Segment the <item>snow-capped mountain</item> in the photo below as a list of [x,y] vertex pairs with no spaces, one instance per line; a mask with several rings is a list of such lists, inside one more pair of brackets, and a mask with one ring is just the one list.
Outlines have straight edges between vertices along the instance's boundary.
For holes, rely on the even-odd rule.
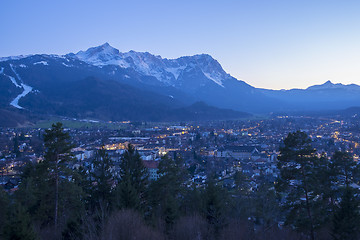
[[[185,108],[190,105],[200,101],[212,106],[246,112],[257,113],[333,109],[340,109],[360,105],[360,86],[353,84],[348,85],[334,84],[329,81],[324,84],[310,87],[306,89],[296,89],[281,91],[258,89],[226,73],[218,62],[209,55],[205,54],[168,59],[153,55],[147,52],[139,52],[131,51],[123,53],[106,43],[100,46],[87,49],[89,50],[63,55],[55,55],[41,54],[0,58],[0,109],[10,109],[66,116],[103,118],[110,119],[144,119],[161,120],[171,115],[176,116],[174,109],[184,109],[178,112],[190,114]],[[215,111],[220,112],[215,108],[207,108]],[[204,105],[196,105],[205,108]]]
[[185,75],[193,69],[196,69],[202,73],[206,78],[223,87],[223,81],[232,77],[224,71],[219,63],[209,55],[205,54],[197,55],[189,57],[182,57],[175,59],[170,59],[162,58],[159,56],[155,56],[147,52],[139,52],[131,51],[123,53],[109,45],[108,42],[100,46],[87,49],[89,50],[79,52],[73,56],[80,60],[92,65],[98,66],[113,65],[123,68],[131,68],[140,73],[147,76],[152,76],[164,84],[171,86],[182,86],[186,80],[183,76]]
[[[42,54],[2,58],[0,60],[0,112],[20,118],[19,113],[29,114],[56,115],[80,118],[88,118],[108,120],[145,120],[158,121],[222,119],[237,118],[249,115],[242,112],[221,109],[202,104],[192,105],[201,98],[196,98],[182,91],[159,80],[155,77],[137,69],[141,69],[139,58],[146,56],[152,57],[152,54],[130,52],[129,55],[133,54],[134,60],[128,56],[125,61],[130,65],[126,67],[114,64],[100,64],[99,59],[106,63],[118,56],[118,50],[103,45],[94,49],[102,51],[87,51],[77,54],[87,56],[87,61],[80,60],[75,54],[59,55],[52,55]],[[149,72],[153,72],[151,68],[156,68],[156,63],[150,64]],[[212,84],[222,88],[210,79],[206,79]],[[186,76],[184,72],[179,75]]]
[[[242,111],[262,111],[263,108],[272,105],[277,105],[277,101],[269,99],[253,87],[242,81],[237,80],[223,70],[220,63],[207,54],[200,54],[192,56],[186,56],[175,59],[168,59],[153,55],[147,52],[139,52],[131,51],[123,53],[106,43],[100,46],[91,48],[85,51],[81,51],[75,54],[69,54],[66,56],[72,58],[102,69],[106,68],[111,69],[114,75],[121,69],[121,71],[134,72],[138,75],[136,80],[129,78],[129,74],[125,75],[127,83],[131,85],[145,87],[153,86],[151,90],[161,94],[165,94],[177,98],[181,101],[202,101],[215,106],[229,108]],[[253,104],[257,101],[265,102],[262,104]]]

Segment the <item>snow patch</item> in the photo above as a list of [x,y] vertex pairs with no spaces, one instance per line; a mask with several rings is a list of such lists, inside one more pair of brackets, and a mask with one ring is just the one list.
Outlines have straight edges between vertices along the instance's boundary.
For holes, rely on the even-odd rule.
[[17,60],[22,59],[33,55],[20,55],[18,56],[14,56],[4,57],[0,57],[0,62],[11,60]]
[[[4,75],[8,77],[15,86],[19,88],[22,88],[22,86],[18,84],[15,78],[11,76],[4,74]],[[14,70],[12,64],[10,64],[10,66],[11,70],[15,73],[16,77],[20,80],[18,75],[17,74]]]
[[130,76],[126,75],[123,76],[126,78],[130,78]]
[[42,64],[45,65],[49,65],[48,62],[44,61],[39,61],[41,62],[37,62],[32,65]]
[[9,76],[9,78],[16,87],[21,88],[22,86],[17,83],[15,78],[11,76],[6,75],[8,78]]
[[21,87],[22,86],[17,83],[15,78],[11,76],[4,74],[4,68],[1,68],[0,73],[1,74],[2,74],[10,79],[11,81],[16,87],[21,88]]
[[19,67],[24,68],[28,67],[27,66],[23,64],[20,64]]
[[185,66],[179,66],[181,67],[171,68],[167,68],[164,70],[172,74],[176,80],[177,80],[182,71],[187,67]]
[[222,79],[217,77],[218,76],[214,76],[210,74],[203,71],[203,74],[208,78],[220,86],[224,88],[222,81]]
[[20,82],[21,81],[22,81],[20,77],[16,71],[14,69],[12,64],[9,64],[11,69],[14,73]]
[[10,104],[11,105],[19,109],[24,109],[23,107],[19,106],[19,100],[23,97],[24,97],[29,93],[32,91],[32,87],[31,87],[27,85],[22,83],[21,86],[23,87],[24,91],[15,98]]
[[53,58],[66,59],[67,59],[65,55],[61,55],[52,54],[48,55]]
[[[14,84],[18,87],[22,87],[25,90],[20,94],[12,101],[11,101],[10,105],[14,106],[14,107],[19,109],[23,109],[24,108],[19,105],[19,100],[23,97],[24,97],[29,93],[31,92],[33,88],[32,87],[27,85],[23,83],[21,83],[21,86],[16,82],[15,78],[8,76]],[[22,80],[18,74],[13,67],[11,63],[10,66],[10,67],[20,82],[22,82]]]
[[67,63],[63,63],[61,64],[67,67],[71,67],[72,66],[65,64]]

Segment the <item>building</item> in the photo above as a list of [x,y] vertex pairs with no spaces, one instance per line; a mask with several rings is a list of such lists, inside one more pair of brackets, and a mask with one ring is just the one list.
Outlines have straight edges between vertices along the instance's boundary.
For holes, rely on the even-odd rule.
[[149,180],[154,181],[155,179],[155,181],[159,178],[158,169],[159,162],[158,161],[150,160],[148,161],[143,161],[144,166],[148,169],[149,175]]

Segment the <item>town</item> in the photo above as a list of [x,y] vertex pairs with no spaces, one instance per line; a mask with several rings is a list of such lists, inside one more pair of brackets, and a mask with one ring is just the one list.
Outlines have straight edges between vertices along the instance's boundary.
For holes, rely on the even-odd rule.
[[[236,121],[226,121],[179,123],[153,123],[124,121],[120,122],[109,122],[97,127],[91,126],[71,128],[65,127],[65,131],[69,133],[76,146],[72,150],[74,159],[71,168],[77,168],[91,164],[97,149],[103,147],[117,166],[128,144],[132,144],[139,153],[143,162],[149,173],[149,180],[155,180],[159,177],[157,170],[160,158],[167,154],[171,156],[181,156],[189,173],[189,182],[200,186],[204,184],[209,173],[214,173],[219,182],[228,188],[234,187],[235,175],[240,171],[249,181],[250,190],[254,190],[265,181],[266,183],[273,184],[279,173],[276,163],[280,145],[288,133],[300,130],[308,134],[318,155],[325,154],[330,158],[336,150],[350,152],[356,162],[359,158],[360,152],[360,130],[357,116],[336,118],[293,116],[276,116],[271,118]],[[29,162],[36,163],[43,159],[44,146],[42,138],[45,128],[14,128],[0,130],[0,183],[9,192],[16,191],[21,179],[22,168]],[[117,174],[118,169],[114,168],[113,175]]]

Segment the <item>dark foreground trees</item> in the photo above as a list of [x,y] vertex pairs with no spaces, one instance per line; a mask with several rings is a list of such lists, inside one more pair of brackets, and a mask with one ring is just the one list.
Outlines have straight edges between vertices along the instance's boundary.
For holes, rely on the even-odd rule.
[[289,134],[284,141],[284,145],[280,149],[280,153],[277,166],[280,172],[276,188],[280,198],[280,203],[285,219],[285,224],[294,228],[298,231],[304,233],[311,239],[315,239],[322,232],[326,232],[329,239],[330,235],[335,239],[355,239],[360,229],[356,227],[359,221],[359,197],[356,183],[359,181],[359,166],[347,152],[337,152],[330,158],[323,154],[319,157],[312,145],[311,139],[303,132],[299,131]]
[[145,195],[145,191],[148,184],[148,174],[147,170],[143,164],[139,154],[132,145],[128,145],[127,149],[121,158],[120,167],[120,171],[119,175],[120,179],[116,189],[116,194],[117,204],[118,208],[133,209],[137,210],[144,209],[146,202]]
[[58,123],[52,125],[52,129],[45,130],[44,138],[45,152],[44,161],[43,163],[47,169],[48,173],[46,177],[49,181],[50,184],[54,186],[54,226],[56,230],[58,224],[59,204],[59,189],[61,177],[68,177],[66,166],[67,162],[71,160],[71,154],[70,150],[74,147],[70,142],[70,137],[68,133],[63,130],[62,124],[58,122]]
[[355,191],[349,187],[346,187],[343,192],[342,199],[338,207],[336,207],[333,218],[332,235],[334,239],[339,240],[345,240],[356,239],[359,235],[360,226],[359,228],[360,221],[359,206],[359,202],[356,198]]
[[82,189],[75,181],[74,177],[76,173],[68,167],[69,164],[72,159],[70,151],[72,147],[70,136],[64,130],[61,123],[57,123],[52,125],[51,129],[46,130],[44,137],[44,144],[46,149],[43,160],[38,163],[33,164],[29,163],[24,170],[21,183],[18,190],[12,197],[12,211],[9,213],[8,222],[12,227],[4,231],[7,240],[15,237],[7,237],[14,233],[27,232],[22,235],[24,239],[33,236],[37,236],[34,238],[48,238],[57,239],[61,238],[62,233],[69,232],[68,227],[72,227],[79,223],[83,208],[83,193]]
[[173,225],[180,215],[180,209],[183,204],[183,201],[185,193],[185,182],[188,178],[187,177],[187,172],[184,168],[183,160],[180,157],[172,158],[168,155],[164,155],[160,161],[159,166],[158,172],[160,176],[158,180],[153,182],[152,183],[149,189],[149,194],[151,209],[150,213],[152,218],[161,218],[164,222],[166,231],[169,232]]
[[[356,188],[359,178],[358,164],[354,161],[349,153],[337,152],[330,158],[323,154],[319,155],[312,146],[311,139],[303,132],[290,133],[281,148],[278,162],[279,176],[275,192],[273,183],[255,184],[254,179],[239,172],[233,176],[235,187],[223,188],[223,179],[215,174],[207,176],[206,182],[195,183],[189,178],[187,166],[178,154],[164,156],[160,161],[158,169],[159,177],[157,181],[150,181],[140,156],[134,147],[129,145],[119,160],[110,158],[103,147],[97,150],[94,159],[90,160],[78,170],[72,168],[74,160],[71,155],[72,146],[70,137],[60,124],[55,124],[44,134],[45,156],[39,163],[29,164],[24,170],[19,190],[12,195],[0,191],[0,222],[0,239],[173,239],[310,239],[355,239],[359,237],[359,194]],[[285,226],[278,227],[284,220]]]
[[312,240],[316,239],[314,231],[322,215],[316,215],[321,205],[319,194],[321,194],[318,183],[320,182],[318,178],[321,170],[319,159],[315,156],[316,151],[311,145],[311,140],[304,132],[298,131],[294,133],[290,133],[284,141],[284,146],[280,150],[280,154],[277,166],[280,171],[280,178],[278,179],[277,188],[282,195],[283,209],[286,213],[286,223],[291,224],[300,231],[307,231]]

